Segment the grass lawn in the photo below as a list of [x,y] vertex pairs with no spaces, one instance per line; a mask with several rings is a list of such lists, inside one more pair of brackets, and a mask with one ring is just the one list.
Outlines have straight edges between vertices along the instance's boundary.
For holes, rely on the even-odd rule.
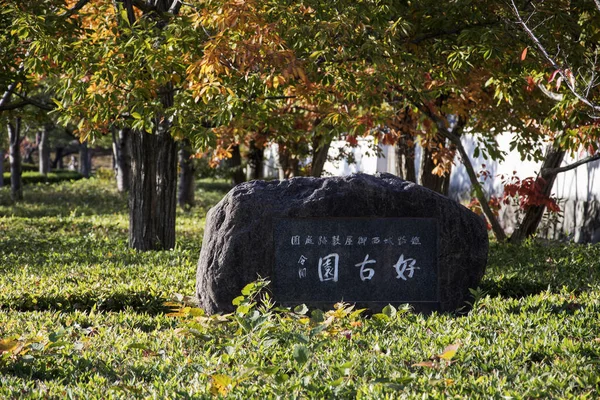
[[24,202],[12,207],[7,188],[0,189],[0,398],[77,398],[94,399],[135,398],[370,398],[600,398],[600,246],[526,244],[522,247],[492,244],[487,274],[478,290],[472,311],[462,317],[448,314],[418,315],[405,308],[392,308],[368,318],[347,304],[325,312],[309,311],[304,307],[288,310],[275,308],[262,284],[250,285],[237,300],[238,312],[234,315],[208,317],[188,303],[194,291],[196,261],[199,255],[205,211],[224,194],[224,185],[201,183],[197,195],[199,205],[189,213],[178,213],[178,243],[173,251],[140,253],[127,249],[127,221],[126,198],[115,191],[110,181],[93,179],[50,185],[26,186]]

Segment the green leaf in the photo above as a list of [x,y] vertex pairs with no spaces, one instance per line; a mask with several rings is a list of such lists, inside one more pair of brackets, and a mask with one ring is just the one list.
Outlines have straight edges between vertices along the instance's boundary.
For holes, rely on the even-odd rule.
[[248,296],[255,292],[254,291],[256,286],[257,285],[253,282],[248,284],[242,289],[241,293],[245,296]]
[[396,308],[390,304],[389,304],[383,308],[382,313],[392,319],[393,318],[396,316],[397,312]]
[[311,322],[317,324],[322,322],[325,320],[323,311],[319,309],[316,309],[311,312]]
[[293,357],[296,362],[301,365],[303,365],[308,361],[309,357],[309,349],[302,345],[296,345],[294,348],[293,353]]
[[294,312],[297,314],[304,315],[308,312],[308,307],[304,304],[300,304],[302,305],[299,305],[294,308]]
[[134,119],[138,120],[142,119],[142,117],[140,113],[136,112],[132,112],[131,115]]

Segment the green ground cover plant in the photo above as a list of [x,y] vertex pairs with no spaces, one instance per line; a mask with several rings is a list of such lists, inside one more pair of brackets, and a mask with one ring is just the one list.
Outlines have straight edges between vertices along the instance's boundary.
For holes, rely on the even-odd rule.
[[219,200],[228,186],[204,181],[198,185],[198,207],[178,214],[176,248],[170,251],[138,253],[127,248],[127,197],[116,192],[109,180],[92,179],[25,187],[25,201],[13,206],[7,188],[0,190],[0,398],[79,398],[92,399],[149,398],[163,399],[204,398],[590,398],[600,397],[600,246],[530,242],[521,247],[491,244],[489,268],[480,287],[473,291],[472,309],[460,314],[418,315],[406,307],[390,308],[371,316],[344,303],[332,310],[282,309],[273,304],[264,280],[248,285],[235,301],[238,310],[231,315],[207,316],[193,304],[196,263],[199,253],[206,210]]

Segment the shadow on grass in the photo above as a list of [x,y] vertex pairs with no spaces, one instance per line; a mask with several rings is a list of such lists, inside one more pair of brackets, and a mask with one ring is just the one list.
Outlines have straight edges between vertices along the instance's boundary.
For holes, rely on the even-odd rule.
[[72,213],[79,215],[103,215],[127,212],[127,195],[110,189],[106,182],[82,180],[81,181],[48,185],[41,184],[24,187],[24,200],[15,204],[10,197],[10,192],[8,188],[0,189],[0,215],[32,218],[62,215],[68,215]]
[[0,305],[0,309],[9,309],[20,312],[43,311],[56,311],[65,312],[84,311],[88,312],[93,310],[105,312],[118,312],[123,311],[147,314],[153,316],[167,313],[171,310],[163,304],[171,299],[160,295],[155,295],[144,292],[129,291],[115,294],[105,297],[95,297],[89,294],[53,295],[32,296],[27,294],[17,297],[6,299]]
[[600,258],[600,245],[584,245],[560,243],[553,243],[549,244],[532,240],[521,245],[497,244],[490,245],[489,263],[486,274],[479,288],[492,297],[519,298],[538,294],[548,291],[556,293],[565,290],[575,293],[580,293],[600,286],[600,270],[598,262]]
[[520,277],[512,276],[514,277],[507,278],[500,280],[487,280],[486,278],[481,282],[480,287],[484,292],[492,297],[517,298],[540,294],[548,289],[549,284],[544,282],[529,280],[524,279]]

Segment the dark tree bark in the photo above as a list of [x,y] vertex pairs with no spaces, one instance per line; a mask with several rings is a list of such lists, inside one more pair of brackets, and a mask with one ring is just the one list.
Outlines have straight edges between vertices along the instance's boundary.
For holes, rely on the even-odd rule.
[[255,141],[251,141],[249,147],[247,159],[247,163],[246,178],[247,181],[254,180],[263,179],[263,171],[264,149],[260,148],[256,145]]
[[130,129],[126,128],[117,130],[119,132],[112,131],[113,139],[113,153],[114,167],[118,192],[126,192],[130,190],[131,174],[130,133]]
[[195,200],[195,169],[193,161],[191,158],[190,144],[188,140],[183,140],[179,145],[178,159],[179,167],[178,194],[178,204],[182,209],[186,210],[194,206]]
[[[38,149],[37,146],[29,146],[24,150],[25,154],[23,158],[22,157],[22,162],[29,164],[34,164],[33,155]],[[36,138],[38,142],[39,140],[39,136]]]
[[55,149],[55,157],[51,164],[51,168],[55,170],[58,169],[64,169],[64,165],[63,158],[64,147],[60,146],[61,147],[57,146]]
[[22,184],[22,171],[20,147],[21,140],[20,135],[21,119],[17,117],[14,123],[10,122],[8,123],[9,141],[9,155],[11,178],[11,199],[14,201],[19,201],[23,199]]
[[[537,179],[537,183],[541,185],[541,191],[547,198],[551,195],[553,186],[557,175],[554,171],[544,172],[546,171],[560,167],[566,153],[564,150],[560,150],[550,146],[547,150],[542,166],[540,175]],[[542,219],[546,207],[543,205],[529,207],[522,221],[517,229],[512,234],[509,241],[512,243],[520,243],[527,238],[533,235],[536,231]]]
[[0,187],[3,187],[4,185],[4,180],[3,176],[4,170],[4,154],[5,156],[4,150],[0,149]]
[[130,215],[129,238],[130,247],[142,251],[168,249],[173,248],[175,244],[176,164],[176,147],[174,141],[167,132],[158,132],[153,134],[137,131],[131,131],[132,179],[129,200]]
[[157,190],[157,210],[154,212],[158,214],[158,232],[159,242],[161,245],[160,249],[171,249],[175,247],[176,235],[176,217],[177,195],[177,145],[170,133],[168,123],[158,124],[158,137],[159,151],[157,155],[157,180],[156,184]]
[[422,154],[419,172],[419,184],[427,188],[435,191],[444,195],[448,194],[450,178],[450,171],[442,177],[431,173],[436,166],[432,158],[432,153],[430,149],[424,147]]
[[48,141],[50,132],[52,127],[51,125],[45,125],[43,129],[40,134],[38,143],[39,157],[39,173],[43,175],[47,175],[50,169],[50,152],[49,145]]
[[234,186],[244,182],[245,178],[244,173],[242,169],[242,159],[240,150],[239,145],[235,145],[232,149],[232,157],[228,161],[228,165],[232,172],[232,179]]
[[278,150],[280,169],[280,179],[288,179],[299,175],[299,162],[298,158],[294,157],[288,146],[282,143],[279,143]]
[[88,142],[86,141],[81,143],[79,147],[79,162],[78,169],[79,167],[79,172],[84,178],[89,178],[91,173],[91,155],[88,146]]
[[396,160],[398,176],[405,180],[417,183],[416,175],[415,164],[415,151],[414,144],[411,146],[408,144],[406,138],[401,137],[396,144],[395,148],[396,152]]
[[[129,193],[130,220],[129,235],[129,246],[140,251],[171,249],[175,246],[175,232],[177,193],[177,147],[170,133],[170,121],[158,112],[154,119],[155,130],[152,134],[136,131],[131,131],[131,156],[132,172],[131,189]],[[165,0],[154,0],[145,2],[144,14],[157,21],[157,27],[163,29],[169,21],[164,17],[166,13],[177,14],[181,5],[181,1]],[[173,106],[174,90],[170,83],[159,89],[161,104],[165,110]],[[134,25],[135,17],[132,0],[125,0],[123,3],[130,25]]]
[[330,138],[325,138],[325,139],[321,136],[315,136],[313,140],[312,146],[313,150],[311,168],[310,174],[314,177],[319,177],[322,175],[325,163],[326,163],[329,149],[330,148],[332,139]]

